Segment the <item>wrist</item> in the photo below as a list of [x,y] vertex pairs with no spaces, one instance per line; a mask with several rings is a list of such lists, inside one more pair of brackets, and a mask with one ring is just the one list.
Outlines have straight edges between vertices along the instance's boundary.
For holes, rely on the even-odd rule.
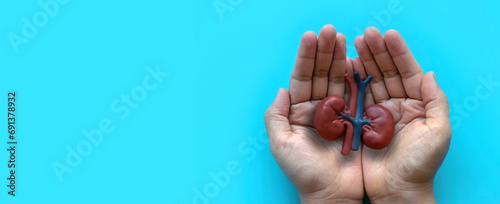
[[326,197],[317,197],[313,195],[307,195],[299,194],[301,204],[331,204],[335,203],[356,204],[361,204],[362,202],[362,198],[358,200],[349,198],[343,198],[335,197],[335,195],[331,195]]
[[433,190],[433,183],[426,184],[428,183],[424,184],[416,185],[410,188],[400,189],[395,190],[385,193],[381,196],[369,196],[371,203],[375,204],[382,203],[403,203],[407,204],[416,203],[437,203],[435,197]]

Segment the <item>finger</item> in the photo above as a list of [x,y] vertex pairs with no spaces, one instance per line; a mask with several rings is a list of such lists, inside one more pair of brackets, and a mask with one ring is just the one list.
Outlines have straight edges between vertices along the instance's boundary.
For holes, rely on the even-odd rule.
[[407,45],[402,37],[397,31],[393,30],[388,30],[385,35],[385,42],[391,56],[401,76],[404,87],[406,93],[410,98],[422,100],[421,91],[421,87],[422,79],[424,75],[422,70],[415,58],[413,56]]
[[447,97],[439,86],[436,81],[435,74],[431,71],[424,75],[421,88],[422,92],[421,94],[425,105],[426,115],[426,125],[432,130],[436,130],[439,135],[446,135],[451,138],[451,130],[449,110],[449,105]]
[[333,61],[330,68],[328,88],[328,96],[333,95],[344,96],[345,87],[344,78],[343,78],[346,68],[346,41],[345,37],[342,33],[338,33],[336,37],[336,41],[335,46],[333,57]]
[[303,34],[299,47],[294,67],[292,72],[290,81],[289,86],[291,102],[292,104],[296,104],[302,102],[308,101],[311,99],[312,77],[314,67],[316,51],[316,47],[317,41],[315,32],[308,31]]
[[[353,71],[353,66],[351,58],[347,57],[346,60],[346,69],[345,73],[346,73],[351,77],[349,78],[354,79],[354,74],[353,76],[354,69]],[[348,86],[344,85],[345,86],[344,93],[344,100],[347,106],[348,103],[349,105],[350,94],[350,90]]]
[[[354,58],[352,62],[353,64],[353,70],[358,72],[361,78],[365,77],[367,76],[365,70],[361,61],[358,56],[357,58]],[[365,103],[365,108],[375,103],[372,92],[370,86],[370,84],[368,84],[365,89],[365,98],[364,105]]]
[[388,51],[382,35],[379,30],[374,27],[370,27],[365,30],[364,36],[370,51],[373,56],[380,71],[382,73],[386,88],[390,97],[395,98],[407,98],[406,94],[401,77],[391,56]]
[[328,86],[328,82],[329,70],[331,66],[336,40],[336,35],[337,35],[335,27],[331,25],[325,25],[320,31],[318,39],[316,57],[314,70],[313,74],[312,89],[312,99],[319,100],[317,99],[322,99],[327,96]]
[[348,75],[352,78],[350,79],[354,79],[354,73],[353,60],[349,57],[347,57],[346,60],[346,72],[344,73],[348,73]]
[[289,94],[285,89],[281,88],[278,92],[276,98],[266,111],[264,118],[267,133],[268,133],[270,143],[274,144],[283,138],[289,137],[292,133],[288,118],[290,106],[290,99]]
[[379,69],[377,64],[374,59],[370,50],[363,36],[360,36],[355,39],[355,47],[362,62],[366,72],[366,74],[372,76],[372,79],[370,83],[371,89],[375,102],[380,103],[386,100],[390,99],[382,74]]

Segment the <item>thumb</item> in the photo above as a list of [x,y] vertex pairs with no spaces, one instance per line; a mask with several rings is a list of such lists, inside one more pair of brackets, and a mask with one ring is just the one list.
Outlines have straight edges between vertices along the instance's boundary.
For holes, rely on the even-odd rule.
[[449,105],[447,97],[437,83],[436,78],[434,72],[431,71],[424,75],[421,87],[421,93],[425,107],[426,114],[426,125],[432,130],[438,131],[442,134],[451,136],[451,130],[449,110]]
[[285,137],[291,134],[291,130],[288,118],[290,106],[290,97],[288,92],[285,88],[280,88],[275,99],[266,111],[264,118],[266,129],[271,143],[279,139],[279,137]]

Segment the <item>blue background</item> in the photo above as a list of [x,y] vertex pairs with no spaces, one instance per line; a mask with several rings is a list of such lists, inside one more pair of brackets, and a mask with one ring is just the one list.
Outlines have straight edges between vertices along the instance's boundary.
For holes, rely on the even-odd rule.
[[[353,41],[368,26],[376,26],[383,32],[392,28],[402,34],[424,71],[434,71],[450,102],[453,131],[452,146],[435,179],[435,193],[439,203],[492,203],[500,199],[499,154],[495,145],[500,143],[497,120],[500,85],[487,90],[481,81],[491,77],[494,82],[500,82],[499,73],[500,18],[498,1],[479,1],[471,2],[394,0],[402,11],[390,13],[388,3],[392,0],[372,1],[278,1],[220,0],[229,10],[219,15],[213,1],[152,1],[130,2],[70,1],[60,7],[26,44],[19,45],[17,54],[9,40],[9,32],[21,34],[23,16],[29,19],[42,10],[37,0],[21,0],[0,2],[0,103],[7,103],[7,92],[12,90],[17,92],[17,182],[15,199],[7,195],[8,151],[0,152],[0,201],[12,203],[105,203],[193,203],[196,193],[215,183],[210,174],[225,171],[228,165],[236,170],[226,185],[211,193],[210,203],[299,203],[297,193],[273,159],[267,145],[262,115],[280,87],[287,87],[300,37],[307,30],[318,32],[324,24],[332,24],[347,37],[348,56],[356,57]],[[55,161],[64,164],[68,146],[73,148],[86,139],[82,131],[97,128],[102,118],[109,118],[115,127],[77,166],[60,181],[51,166]],[[154,69],[158,67],[168,74],[122,121],[110,105],[124,94],[131,94],[148,74],[147,67]],[[7,134],[2,135],[0,147],[6,148]]]

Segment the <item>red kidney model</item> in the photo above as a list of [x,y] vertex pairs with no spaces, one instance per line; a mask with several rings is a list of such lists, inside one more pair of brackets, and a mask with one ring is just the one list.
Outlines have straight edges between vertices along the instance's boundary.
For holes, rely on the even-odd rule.
[[329,96],[322,100],[318,105],[315,112],[314,123],[316,129],[320,136],[327,140],[331,141],[339,138],[345,132],[343,147],[341,153],[348,156],[350,150],[358,151],[361,135],[363,135],[362,140],[365,145],[373,149],[381,149],[388,146],[393,138],[394,130],[394,120],[392,114],[385,108],[376,104],[370,105],[364,112],[364,106],[365,88],[372,78],[370,75],[365,79],[361,79],[358,72],[354,72],[356,83],[354,83],[346,73],[344,77],[347,82],[351,92],[349,104],[347,108],[344,101],[340,96]]

